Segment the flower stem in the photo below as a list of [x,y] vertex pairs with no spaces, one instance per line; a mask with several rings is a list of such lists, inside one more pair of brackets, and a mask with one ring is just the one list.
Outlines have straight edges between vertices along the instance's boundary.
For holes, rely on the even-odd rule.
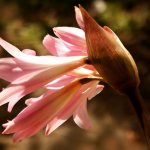
[[146,141],[148,145],[149,150],[150,150],[150,121],[149,123],[150,119],[150,115],[148,110],[144,103],[144,101],[142,97],[138,88],[132,88],[127,90],[126,90],[125,94],[129,97],[130,103],[131,103],[134,110],[138,118],[139,122],[144,134]]

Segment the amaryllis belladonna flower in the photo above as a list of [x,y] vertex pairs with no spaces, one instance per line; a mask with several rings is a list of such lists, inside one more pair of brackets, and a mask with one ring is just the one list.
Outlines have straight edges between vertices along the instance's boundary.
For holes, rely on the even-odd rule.
[[146,123],[148,114],[142,102],[138,91],[139,79],[137,68],[133,58],[123,45],[115,33],[109,27],[102,27],[97,24],[81,6],[79,8],[75,7],[76,19],[81,29],[72,27],[58,27],[54,28],[54,32],[57,37],[53,37],[47,34],[43,41],[44,45],[53,56],[36,56],[35,52],[27,49],[22,52],[12,45],[0,38],[0,45],[9,53],[14,57],[12,58],[4,58],[0,60],[0,77],[12,83],[0,93],[0,105],[7,103],[9,103],[8,110],[11,111],[14,105],[24,96],[36,90],[41,87],[45,87],[45,92],[39,97],[26,100],[27,107],[21,112],[11,121],[3,125],[5,127],[4,134],[14,133],[13,140],[18,141],[33,135],[45,126],[46,126],[46,135],[48,135],[73,115],[74,117],[74,121],[82,128],[89,128],[91,125],[88,115],[86,105],[88,99],[90,99],[100,92],[104,88],[99,83],[102,76],[102,79],[120,92],[129,96],[140,122],[146,137],[148,138],[146,131],[147,127]]
[[[0,78],[10,82],[10,85],[1,91],[0,96],[0,106],[8,102],[8,110],[10,113],[14,106],[21,98],[30,93],[35,91],[41,87],[45,89],[45,92],[40,96],[36,98],[31,98],[26,100],[27,107],[23,110],[11,121],[10,121],[2,126],[5,127],[3,134],[7,134],[14,133],[13,140],[16,142],[33,135],[41,129],[46,126],[45,134],[48,135],[73,115],[74,121],[79,127],[87,129],[91,127],[91,123],[89,119],[86,106],[87,100],[89,100],[102,91],[104,85],[99,85],[100,79],[101,79],[94,67],[88,64],[87,51],[86,47],[85,34],[83,30],[78,28],[70,27],[58,27],[53,29],[57,37],[53,37],[48,35],[44,38],[43,43],[44,45],[53,56],[36,56],[35,51],[28,49],[21,51],[17,48],[4,40],[0,37],[0,45],[13,57],[5,58],[0,58]],[[81,20],[82,19],[78,11],[80,10],[76,8],[76,12],[77,20],[81,26],[82,25]]]

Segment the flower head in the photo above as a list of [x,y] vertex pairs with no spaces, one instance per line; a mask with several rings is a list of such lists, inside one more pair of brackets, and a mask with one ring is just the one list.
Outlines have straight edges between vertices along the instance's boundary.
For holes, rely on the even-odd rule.
[[[14,106],[20,99],[26,95],[35,91],[39,88],[44,88],[45,92],[40,96],[36,98],[31,98],[26,101],[27,107],[22,110],[13,120],[3,125],[5,129],[3,134],[7,134],[14,133],[13,137],[14,141],[19,141],[24,139],[33,135],[41,129],[46,126],[45,134],[48,135],[73,115],[74,120],[76,124],[83,128],[87,129],[91,127],[91,123],[89,119],[86,106],[87,100],[92,98],[103,90],[103,85],[99,85],[100,80],[101,78],[95,68],[91,65],[87,64],[87,47],[85,37],[85,33],[82,29],[71,27],[54,27],[54,32],[57,37],[53,37],[50,35],[46,35],[43,41],[43,44],[46,48],[53,56],[36,56],[35,51],[28,49],[21,51],[17,48],[4,40],[0,37],[0,45],[13,57],[5,58],[0,59],[0,78],[10,82],[10,85],[3,90],[0,94],[0,105],[7,103],[9,103],[8,108],[9,113]],[[76,8],[77,23],[78,21],[81,27],[82,22],[81,17]]]

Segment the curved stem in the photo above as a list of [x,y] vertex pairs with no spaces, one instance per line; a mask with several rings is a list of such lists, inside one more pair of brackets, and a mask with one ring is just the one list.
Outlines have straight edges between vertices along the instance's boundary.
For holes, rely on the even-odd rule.
[[144,133],[145,138],[147,142],[149,150],[150,150],[150,123],[149,125],[150,117],[149,112],[147,108],[144,103],[144,101],[142,97],[138,88],[132,88],[127,90],[126,89],[125,94],[129,97],[130,103],[131,103],[134,110],[139,120],[139,122]]

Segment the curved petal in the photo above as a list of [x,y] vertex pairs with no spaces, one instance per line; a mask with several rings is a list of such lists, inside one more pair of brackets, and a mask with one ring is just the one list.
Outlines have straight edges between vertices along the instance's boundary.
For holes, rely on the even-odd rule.
[[[85,58],[84,56],[65,57],[61,57],[61,58],[53,56],[38,56],[28,55],[22,52],[17,48],[4,40],[1,37],[0,39],[0,44],[4,49],[18,60],[17,64],[18,63],[20,62],[22,63],[22,67],[30,69],[34,69],[44,67],[50,67],[55,65],[59,65],[63,63],[67,63],[73,61],[71,60],[76,61],[74,60],[78,61]],[[24,65],[23,63],[24,61]]]
[[85,66],[84,67],[80,67],[75,69],[68,73],[66,74],[74,77],[87,77],[94,74],[94,71],[92,70],[86,69]]
[[67,119],[62,119],[58,117],[54,118],[51,122],[47,124],[45,132],[45,135],[48,136],[50,134],[61,125],[67,120],[69,119],[69,117],[73,114],[69,114],[71,115],[65,118]]
[[96,85],[93,89],[91,93],[88,98],[90,100],[100,93],[104,88],[104,86],[102,85]]
[[11,101],[11,105],[9,105],[8,109],[9,113],[11,111],[13,106],[12,107],[12,102],[13,104],[17,103],[17,101],[21,98],[26,95],[27,92],[25,91],[26,87],[22,85],[10,85],[1,92],[0,93],[0,105],[2,105]]
[[88,87],[89,89],[90,85],[92,85],[94,81],[92,81],[88,83],[81,86],[83,87],[79,88],[77,92],[72,99],[71,98],[69,102],[68,100],[68,104],[67,102],[65,106],[64,104],[64,106],[59,112],[56,117],[53,118],[47,125],[46,129],[45,134],[48,135],[51,133],[62,124],[73,115],[74,112],[80,105],[85,99],[85,95],[83,94],[82,93],[86,91]]
[[72,27],[57,27],[53,28],[55,34],[64,41],[73,45],[75,45],[80,46],[83,50],[87,48],[86,47],[85,35],[84,31],[78,28]]
[[[41,100],[39,99],[26,107],[23,111],[19,113],[17,117],[7,123],[3,125],[5,129],[2,134],[7,134],[14,133],[14,141],[19,141],[27,137],[31,136],[37,132],[41,129],[47,124],[46,133],[46,135],[50,134],[53,131],[71,116],[73,113],[80,105],[83,102],[85,95],[81,93],[85,92],[88,87],[96,81],[91,81],[82,85],[79,80],[76,80],[71,83],[67,86],[66,86],[59,91],[52,94],[48,94],[42,97],[41,96]],[[71,89],[70,93],[68,90]]]
[[36,133],[42,128],[44,127],[42,125],[44,124],[39,124],[41,125],[36,125],[32,128],[29,128],[25,130],[16,132],[15,134],[14,132],[13,138],[13,142],[16,142],[14,143],[22,141],[24,139],[34,135]]
[[67,48],[62,41],[63,40],[61,40],[57,38],[55,38],[49,35],[46,35],[43,40],[43,44],[45,47],[52,55],[57,56],[66,56],[69,52],[70,54],[70,49]]
[[24,64],[20,62],[18,65],[18,63],[16,59],[17,58],[13,58],[9,57],[11,58],[1,58],[0,61],[0,78],[5,80],[9,82],[14,82],[14,81],[19,79],[20,78],[25,75],[30,74],[34,71],[30,69],[28,70],[29,69],[24,69],[22,65],[24,65]]
[[79,66],[80,63],[82,64],[82,62],[75,62],[74,63],[62,65],[55,67],[54,67],[50,69],[46,69],[34,71],[19,78],[13,81],[12,84],[5,89],[0,93],[0,105],[2,105],[8,102],[10,102],[10,104],[8,110],[11,111],[11,110],[16,103],[24,96],[30,93],[43,86],[49,82],[53,80],[66,73],[66,72],[71,70]]
[[71,82],[75,79],[75,77],[66,75],[63,76],[54,80],[46,85],[44,86],[48,89],[53,89],[56,88],[54,89],[58,88],[58,89],[65,86]]
[[14,59],[15,58],[1,58],[0,61],[0,78],[10,82],[19,77],[22,72],[21,68],[18,67]]
[[82,102],[79,107],[78,107],[74,113],[74,115],[73,115],[75,123],[80,127],[86,129],[88,129],[92,127],[92,124],[88,115],[87,108],[87,99],[92,96],[93,96],[93,90],[95,93],[95,88],[97,85],[99,81],[95,81],[91,82],[89,87],[86,88],[84,92],[83,91],[81,98],[82,96]]
[[[8,58],[1,58],[0,61],[0,78],[5,80],[9,82],[12,82],[18,78],[24,75],[25,74],[27,74],[31,72],[31,70],[26,70],[24,69],[23,71],[22,63],[18,63],[17,60],[17,59],[10,57]],[[28,49],[24,49],[22,52],[29,55],[36,55],[36,52],[34,50]]]
[[87,111],[87,100],[85,99],[80,105],[74,113],[73,117],[74,115],[74,120],[77,125],[81,128],[88,129],[92,127],[92,124]]
[[[30,128],[32,128],[37,125],[41,126],[41,124],[44,125],[49,122],[52,118],[54,118],[61,109],[64,108],[65,104],[69,102],[77,91],[80,89],[81,85],[79,81],[74,81],[76,82],[73,82],[69,85],[60,90],[60,91],[53,94],[47,94],[46,96],[42,97],[42,100],[37,101],[31,105],[27,106],[23,111],[18,114],[16,118],[12,121],[14,123],[10,124],[5,124],[6,129],[5,129],[3,133],[6,134],[18,132],[27,130]],[[72,90],[70,92],[66,92],[70,89]]]
[[84,25],[83,18],[81,12],[79,8],[75,6],[75,14],[77,22],[81,29],[84,29]]
[[43,40],[43,44],[45,47],[52,55],[57,56],[87,56],[87,54],[86,50],[83,49],[83,47],[78,46],[66,43],[64,43],[61,39],[55,38],[49,35],[46,35]]
[[12,84],[22,84],[29,81],[32,82],[34,83],[32,84],[36,84],[36,82],[45,81],[45,85],[46,84],[51,81],[70,71],[74,69],[83,65],[84,65],[85,62],[84,59],[81,59],[77,61],[77,58],[75,61],[70,59],[70,63],[69,61],[67,62],[62,62],[61,64],[57,65],[55,65],[55,64],[51,66],[46,68],[47,69],[40,69],[31,71],[27,74],[25,74],[18,78],[13,81]]

